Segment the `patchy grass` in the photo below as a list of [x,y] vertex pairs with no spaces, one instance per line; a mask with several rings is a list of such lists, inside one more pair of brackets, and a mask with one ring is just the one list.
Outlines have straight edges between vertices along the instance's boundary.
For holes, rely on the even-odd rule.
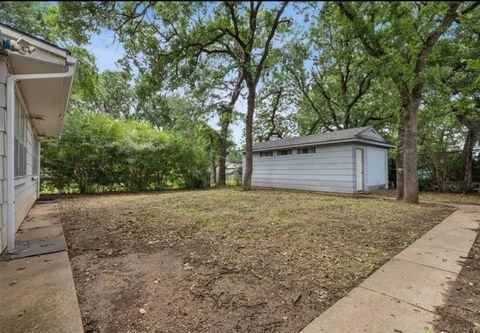
[[[450,193],[424,192],[420,192],[420,200],[425,202],[446,203],[471,204],[480,205],[480,195],[472,194]],[[382,190],[374,192],[373,194],[382,196],[395,197],[396,193],[396,190]]]
[[61,207],[70,255],[86,329],[94,331],[154,331],[161,328],[165,332],[202,331],[298,331],[393,256],[443,219],[453,210],[449,207],[429,204],[413,205],[374,199],[326,195],[306,192],[263,190],[244,192],[238,189],[226,188],[200,191],[180,191],[149,194],[78,196],[61,199]]

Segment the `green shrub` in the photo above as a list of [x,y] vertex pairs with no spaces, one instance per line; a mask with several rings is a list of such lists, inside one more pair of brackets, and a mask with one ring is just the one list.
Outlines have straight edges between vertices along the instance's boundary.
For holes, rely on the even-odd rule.
[[62,136],[58,139],[53,139],[42,142],[42,158],[43,188],[50,190],[54,188],[61,192],[71,192],[90,193],[121,190],[132,191],[159,190],[168,187],[205,187],[201,180],[207,172],[208,161],[203,150],[192,141],[156,129],[146,124],[135,121],[119,121],[103,115],[74,112],[67,116]]

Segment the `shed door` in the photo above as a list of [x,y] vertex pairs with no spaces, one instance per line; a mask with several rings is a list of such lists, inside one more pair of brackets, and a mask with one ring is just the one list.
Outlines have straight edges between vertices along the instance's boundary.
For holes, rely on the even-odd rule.
[[356,149],[356,190],[359,191],[363,191],[364,189],[363,182],[364,184],[364,176],[363,149]]

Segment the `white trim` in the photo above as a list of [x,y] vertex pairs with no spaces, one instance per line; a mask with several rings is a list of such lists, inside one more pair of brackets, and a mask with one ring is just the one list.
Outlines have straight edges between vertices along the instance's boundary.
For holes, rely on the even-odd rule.
[[314,146],[334,144],[343,143],[362,143],[374,146],[389,148],[393,148],[396,146],[391,144],[373,141],[362,139],[346,139],[342,140],[339,140],[323,142],[316,142],[301,144],[296,144],[270,147],[266,148],[254,149],[253,152],[268,151],[275,150],[279,150],[303,147],[309,147]]
[[[365,158],[366,156],[365,149],[356,147],[355,150],[355,191],[358,192],[366,191],[365,186],[366,182],[365,175],[366,174],[365,169],[366,163]],[[360,185],[359,183],[358,175],[359,169],[361,167],[360,173],[361,177],[361,183]],[[361,166],[358,165],[359,156],[358,155],[359,151],[360,152],[360,156]],[[359,190],[359,184],[360,188]]]
[[8,27],[4,25],[0,24],[0,27],[3,35],[8,39],[12,39],[17,40],[21,38],[27,42],[27,43],[44,50],[55,55],[59,56],[66,59],[68,55],[68,51],[62,49],[41,41],[35,38],[30,37],[20,32],[13,30]]
[[37,176],[36,174],[37,180],[37,199],[39,199],[40,195],[40,178],[41,170],[40,172],[41,163],[40,159],[41,153],[41,144],[40,139],[37,135],[37,155],[38,153],[37,162]]

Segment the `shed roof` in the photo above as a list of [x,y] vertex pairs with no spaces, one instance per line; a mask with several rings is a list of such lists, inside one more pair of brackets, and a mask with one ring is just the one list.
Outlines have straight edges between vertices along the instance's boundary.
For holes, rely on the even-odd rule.
[[365,126],[363,127],[353,128],[335,131],[316,134],[269,141],[254,144],[253,151],[257,151],[304,146],[350,142],[360,142],[390,148],[395,147],[388,143],[382,135],[371,126]]

